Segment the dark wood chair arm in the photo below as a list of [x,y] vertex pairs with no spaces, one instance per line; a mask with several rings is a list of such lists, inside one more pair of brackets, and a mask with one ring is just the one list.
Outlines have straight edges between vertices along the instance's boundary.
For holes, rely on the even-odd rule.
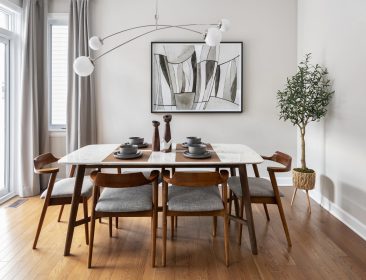
[[170,171],[168,170],[164,170],[162,173],[162,178],[164,182],[169,183],[170,183],[171,180],[170,175]]
[[46,168],[36,169],[35,167],[34,172],[37,174],[46,174],[57,173],[59,172],[59,168],[57,167],[53,167],[55,168]]
[[148,179],[151,183],[152,182],[158,179],[158,178],[160,174],[161,173],[157,170],[153,170],[153,172],[152,170]]
[[291,170],[287,167],[268,167],[267,170],[269,172],[275,173],[286,172],[290,171]]
[[265,160],[272,160],[273,158],[273,156],[267,156],[261,155],[261,157]]
[[221,170],[220,172],[221,178],[225,181],[227,181],[229,177],[229,172],[226,170]]

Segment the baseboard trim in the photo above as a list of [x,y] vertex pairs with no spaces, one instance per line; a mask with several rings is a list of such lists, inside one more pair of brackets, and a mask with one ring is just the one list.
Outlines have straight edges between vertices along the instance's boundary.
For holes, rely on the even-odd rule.
[[5,195],[0,198],[0,205],[6,202],[12,198],[16,196],[16,194],[12,192],[9,193]]
[[329,212],[340,221],[343,223],[363,239],[366,240],[366,225],[362,223],[351,215],[322,195],[318,191],[314,190],[310,192],[309,192],[312,199],[316,202],[323,208]]

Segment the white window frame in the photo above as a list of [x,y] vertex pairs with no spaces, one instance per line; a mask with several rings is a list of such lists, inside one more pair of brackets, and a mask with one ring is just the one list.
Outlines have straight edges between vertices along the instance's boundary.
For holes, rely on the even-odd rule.
[[7,65],[8,63],[7,82],[8,82],[6,91],[7,99],[7,110],[5,118],[6,120],[6,128],[5,135],[7,135],[5,150],[5,166],[4,164],[5,187],[4,191],[0,192],[0,204],[9,199],[15,195],[13,187],[10,181],[10,166],[13,166],[13,160],[15,159],[10,158],[10,151],[15,149],[11,144],[11,137],[14,133],[12,123],[10,116],[14,115],[11,111],[19,110],[15,106],[16,93],[20,90],[19,86],[20,78],[20,54],[21,50],[20,46],[21,20],[21,13],[22,9],[13,3],[6,0],[0,0],[0,10],[6,13],[10,16],[10,24],[9,26],[10,30],[0,28],[0,37],[9,42],[7,50],[8,54]]
[[66,132],[66,124],[62,125],[58,125],[52,124],[52,63],[52,48],[51,50],[52,44],[52,25],[63,25],[68,26],[68,14],[62,13],[48,13],[47,32],[47,55],[48,89],[48,131],[61,131]]

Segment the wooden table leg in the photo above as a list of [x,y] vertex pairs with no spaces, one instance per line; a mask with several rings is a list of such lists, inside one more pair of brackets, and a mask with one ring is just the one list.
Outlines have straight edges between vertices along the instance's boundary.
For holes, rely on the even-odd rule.
[[78,208],[81,195],[81,191],[84,177],[85,173],[85,166],[81,165],[79,165],[77,169],[77,173],[75,183],[71,206],[66,239],[64,251],[64,256],[66,256],[70,255],[70,251],[73,237],[75,224],[77,216]]
[[240,165],[239,168],[240,179],[241,183],[243,196],[242,198],[244,202],[246,217],[248,225],[248,229],[250,238],[252,252],[254,255],[258,254],[256,238],[254,224],[253,215],[252,211],[250,195],[248,183],[248,178],[247,174],[246,165]]

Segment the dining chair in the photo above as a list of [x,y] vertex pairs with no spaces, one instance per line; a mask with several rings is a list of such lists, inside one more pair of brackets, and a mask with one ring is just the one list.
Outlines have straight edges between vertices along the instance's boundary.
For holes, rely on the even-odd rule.
[[[225,259],[225,264],[229,266],[229,239],[228,230],[227,197],[227,186],[228,172],[224,170],[220,172],[180,172],[176,171],[171,177],[168,170],[163,171],[163,189],[162,194],[163,216],[163,266],[167,265],[166,264],[167,222],[167,217],[190,216],[211,216],[216,217],[220,216],[224,218],[224,237]],[[222,196],[220,193],[218,185],[222,184]]]
[[[270,219],[267,207],[267,204],[277,204],[280,216],[285,233],[288,245],[290,248],[292,245],[291,240],[282,204],[281,199],[284,195],[279,190],[275,173],[287,172],[291,170],[292,157],[282,152],[277,151],[271,156],[262,156],[263,159],[281,164],[284,167],[266,167],[269,175],[269,179],[261,178],[256,164],[252,165],[255,177],[249,177],[248,182],[251,200],[251,203],[256,203],[263,204],[267,220],[269,221]],[[243,217],[244,207],[241,183],[239,176],[232,176],[228,179],[229,193],[229,212],[231,213],[232,200],[234,202],[236,216]],[[241,244],[242,228],[242,223],[239,226],[239,234],[238,238],[239,244]],[[240,201],[240,207],[238,202],[238,201]]]
[[[71,204],[75,181],[75,177],[73,177],[75,170],[75,166],[72,167],[70,171],[70,177],[56,181],[57,174],[59,171],[59,167],[46,167],[49,165],[58,161],[58,159],[51,153],[45,153],[34,158],[34,172],[37,174],[45,174],[50,175],[47,188],[41,195],[41,198],[44,199],[44,203],[38,225],[33,245],[33,249],[36,249],[37,244],[48,207],[56,205],[62,205],[58,217],[58,222],[60,221],[64,205]],[[85,176],[82,187],[81,196],[79,203],[83,203],[84,219],[88,219],[88,207],[87,202],[89,197],[91,197],[93,184],[91,180],[88,176]],[[85,223],[85,232],[86,244],[89,243],[88,223]]]
[[[95,220],[104,217],[112,218],[113,217],[151,217],[151,221],[152,267],[155,267],[156,243],[157,217],[158,197],[158,183],[159,171],[155,170],[150,173],[149,179],[145,177],[142,172],[131,173],[127,174],[111,174],[94,171],[90,175],[94,183],[93,194],[93,199],[91,221],[91,226],[88,261],[88,268],[91,268],[93,250],[95,227]],[[102,192],[99,188],[103,188]]]

